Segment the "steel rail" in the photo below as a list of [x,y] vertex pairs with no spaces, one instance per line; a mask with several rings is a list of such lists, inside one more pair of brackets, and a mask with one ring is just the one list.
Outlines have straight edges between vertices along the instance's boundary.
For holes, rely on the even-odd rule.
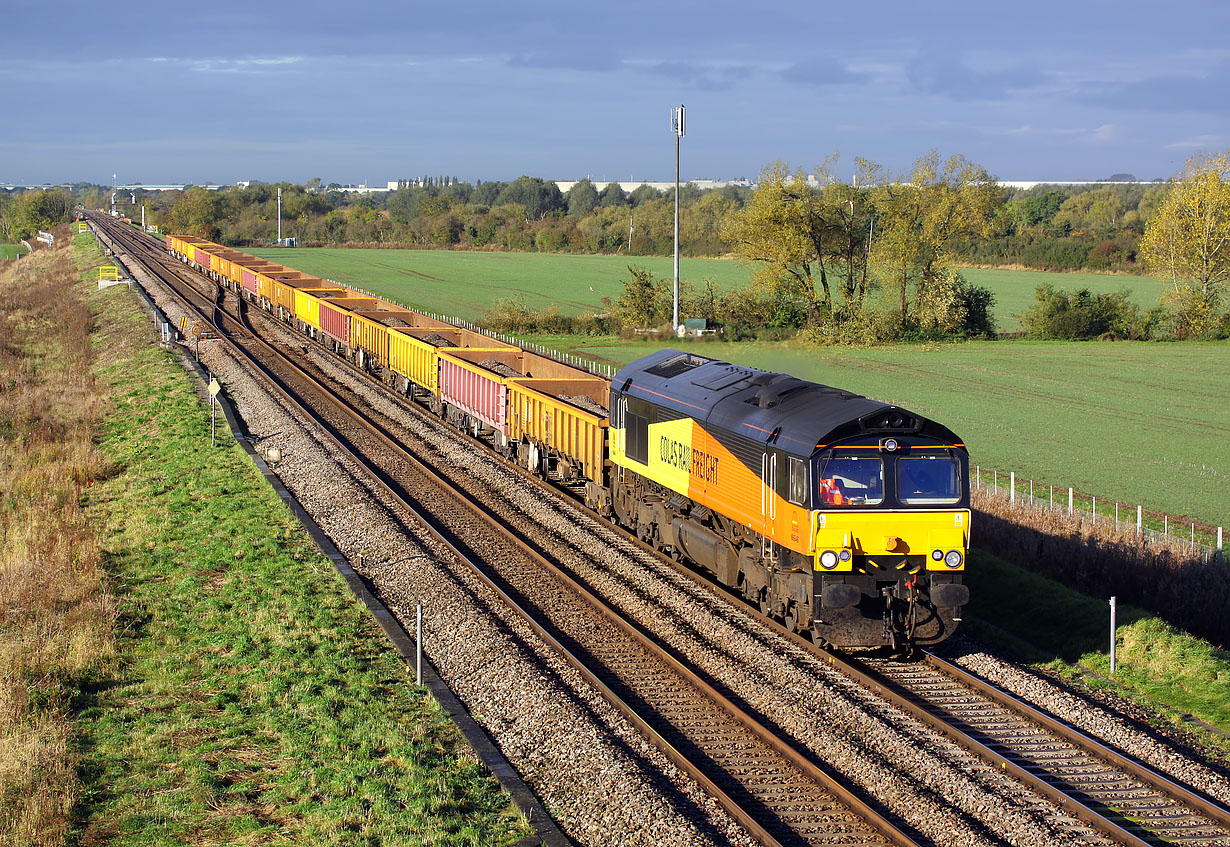
[[[214,325],[230,348],[260,371],[299,412],[319,425],[336,445],[377,480],[383,489],[428,530],[431,536],[467,567],[566,662],[577,671],[652,744],[693,779],[759,842],[768,846],[781,844],[767,829],[670,742],[586,664],[541,625],[534,614],[524,608],[485,572],[485,567],[465,554],[437,529],[435,520],[403,497],[397,484],[350,445],[349,440],[310,408],[293,396],[293,390],[264,364],[240,350],[220,324],[225,321],[237,322],[260,344],[303,379],[312,382],[334,409],[382,440],[401,459],[411,463],[423,473],[435,476],[435,472],[406,450],[391,433],[338,398],[289,357],[263,340],[250,323],[222,311],[225,320],[219,322],[194,305],[188,304],[199,316]],[[917,842],[839,782],[840,778],[800,753],[729,700],[636,625],[542,555],[535,545],[513,532],[481,504],[451,482],[436,479],[495,532],[512,540],[522,551],[636,643],[679,675],[728,715],[823,788],[897,847],[915,847]]]
[[[928,709],[884,676],[823,648],[781,626],[778,622],[741,603],[741,607],[804,649],[820,658],[867,689],[880,694],[904,711],[1002,771],[1009,773],[1035,791],[1109,837],[1131,847],[1140,847],[1150,843],[1036,774],[975,739]],[[1114,768],[1120,769],[1173,800],[1199,812],[1212,821],[1230,828],[1230,811],[1207,798],[1039,710],[931,653],[923,653],[927,663],[993,702],[1045,728]],[[604,521],[606,527],[708,590],[727,598],[735,596],[705,576],[663,554],[617,525]],[[545,490],[559,492],[559,487],[537,477],[517,465],[512,465],[523,478]],[[469,433],[461,433],[465,437],[477,442]]]

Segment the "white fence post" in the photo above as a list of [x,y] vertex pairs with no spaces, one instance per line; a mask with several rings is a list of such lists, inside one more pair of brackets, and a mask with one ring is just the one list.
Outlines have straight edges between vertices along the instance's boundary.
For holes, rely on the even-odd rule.
[[1138,504],[1137,513],[1137,533],[1139,537],[1142,533],[1142,506]]
[[1010,472],[1010,489],[1009,496],[1010,504],[1015,503],[1015,472]]
[[1073,490],[1071,487],[1069,488],[1068,507],[1069,515],[1072,516],[1074,509]]

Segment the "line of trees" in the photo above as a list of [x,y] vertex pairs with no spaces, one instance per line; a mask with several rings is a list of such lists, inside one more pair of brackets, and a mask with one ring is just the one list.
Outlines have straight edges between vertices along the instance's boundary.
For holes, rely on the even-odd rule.
[[[869,159],[853,159],[853,180],[838,178],[842,167],[835,154],[809,174],[779,162],[765,168],[755,189],[733,187],[703,191],[690,184],[681,191],[681,249],[687,255],[730,256],[750,263],[750,283],[738,292],[689,291],[689,314],[762,331],[803,332],[824,342],[993,335],[992,293],[969,283],[958,270],[962,265],[1007,263],[1052,268],[1147,269],[1169,280],[1160,312],[1132,313],[1125,295],[1112,302],[1083,292],[1039,291],[1036,305],[1023,316],[1028,333],[1040,336],[1215,338],[1230,334],[1224,293],[1230,273],[1230,187],[1227,154],[1194,158],[1176,179],[1160,185],[1123,184],[1017,192],[999,185],[982,167],[960,156],[942,157],[935,150],[920,158],[906,175],[893,175]],[[253,185],[213,190],[195,187],[179,192],[137,192],[150,220],[169,230],[240,246],[270,243],[278,232],[277,189],[281,187],[283,232],[307,244],[341,244],[667,256],[674,246],[674,197],[644,185],[629,193],[613,182],[601,188],[584,179],[562,193],[555,183],[525,176],[510,182],[465,183],[449,176],[404,180],[395,191],[359,196],[319,185]],[[67,214],[74,194],[86,207],[109,204],[109,190],[96,186],[0,197],[0,233],[14,239]],[[617,317],[621,326],[658,324],[653,308]],[[658,282],[634,276],[627,284],[657,290]]]
[[12,243],[31,238],[40,230],[46,231],[57,225],[68,222],[74,202],[69,192],[62,190],[36,190],[13,195],[0,191],[0,243]]

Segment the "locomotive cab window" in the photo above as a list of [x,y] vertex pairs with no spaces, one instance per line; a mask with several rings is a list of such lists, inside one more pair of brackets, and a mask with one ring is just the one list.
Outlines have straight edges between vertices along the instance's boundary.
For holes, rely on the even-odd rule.
[[960,467],[957,458],[945,455],[899,456],[897,464],[897,497],[899,502],[907,505],[952,504],[959,501],[961,494]]
[[788,457],[788,488],[787,497],[790,502],[797,505],[807,505],[807,464],[801,459],[793,457]]
[[877,456],[835,456],[823,459],[820,466],[818,493],[817,499],[820,505],[874,505],[884,502],[884,462]]

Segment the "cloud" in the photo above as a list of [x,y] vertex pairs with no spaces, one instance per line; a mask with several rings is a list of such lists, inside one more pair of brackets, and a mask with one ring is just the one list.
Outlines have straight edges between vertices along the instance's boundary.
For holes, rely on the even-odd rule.
[[596,50],[574,52],[574,53],[559,50],[546,53],[533,53],[514,55],[508,59],[508,64],[514,67],[537,69],[555,69],[588,72],[608,72],[618,70],[622,65],[620,60]]
[[825,54],[818,54],[795,63],[781,71],[781,77],[786,81],[809,86],[825,86],[863,83],[870,79],[869,75],[852,71],[839,61]]
[[1230,60],[1222,59],[1207,67],[1204,71],[1185,74],[1166,74],[1125,82],[1086,84],[1077,99],[1089,104],[1113,108],[1124,108],[1163,113],[1188,112],[1210,114],[1221,116],[1230,115],[1230,103],[1225,95],[1230,83]]
[[958,57],[945,54],[916,57],[906,68],[907,79],[914,89],[925,94],[941,96],[960,101],[989,100],[1002,99],[1013,93],[1035,88],[1046,82],[1046,77],[1034,67],[1020,66],[999,70],[975,70]]
[[1210,134],[1201,134],[1169,143],[1165,145],[1166,149],[1186,150],[1193,151],[1218,149],[1226,145],[1226,136]]
[[[283,57],[231,59],[223,58],[210,58],[189,60],[188,67],[190,71],[205,73],[245,74],[262,74],[304,61],[303,57],[295,56],[285,56]],[[152,61],[168,61],[161,57]]]

